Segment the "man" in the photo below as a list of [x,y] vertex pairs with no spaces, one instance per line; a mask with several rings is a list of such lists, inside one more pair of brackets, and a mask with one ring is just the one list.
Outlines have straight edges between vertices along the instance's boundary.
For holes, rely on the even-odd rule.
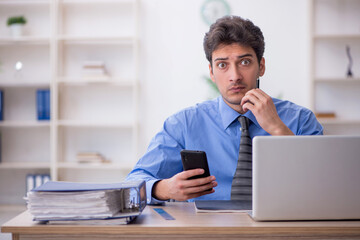
[[[265,71],[264,46],[264,40],[261,30],[250,21],[236,16],[226,16],[216,21],[210,28],[204,39],[204,50],[209,63],[210,77],[219,89],[221,96],[216,99],[204,102],[183,110],[171,116],[165,121],[162,129],[152,140],[145,155],[139,160],[132,172],[128,175],[127,180],[142,179],[146,181],[148,203],[152,204],[171,199],[181,201],[199,199],[209,199],[226,200],[230,199],[232,183],[238,160],[241,131],[238,119],[242,115],[249,119],[249,128],[250,137],[261,135],[309,135],[322,134],[323,129],[311,111],[290,102],[272,98],[255,86],[259,77],[263,76]],[[207,155],[211,176],[203,178],[187,180],[191,177],[202,174],[202,169],[183,171],[180,154],[181,149],[198,150],[205,151]]]

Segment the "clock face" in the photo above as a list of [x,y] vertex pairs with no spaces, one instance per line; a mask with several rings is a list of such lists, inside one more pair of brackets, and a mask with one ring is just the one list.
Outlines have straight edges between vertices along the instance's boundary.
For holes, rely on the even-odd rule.
[[201,11],[202,17],[205,22],[209,25],[213,23],[219,18],[230,14],[230,8],[226,1],[224,0],[206,0],[202,6]]

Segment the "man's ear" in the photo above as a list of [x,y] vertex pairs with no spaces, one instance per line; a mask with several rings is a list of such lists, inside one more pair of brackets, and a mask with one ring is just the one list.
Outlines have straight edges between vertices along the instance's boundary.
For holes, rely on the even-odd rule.
[[265,60],[263,56],[262,58],[259,65],[259,76],[263,76],[265,72]]
[[215,79],[213,74],[213,70],[211,64],[209,64],[209,68],[210,76],[211,80],[215,83]]

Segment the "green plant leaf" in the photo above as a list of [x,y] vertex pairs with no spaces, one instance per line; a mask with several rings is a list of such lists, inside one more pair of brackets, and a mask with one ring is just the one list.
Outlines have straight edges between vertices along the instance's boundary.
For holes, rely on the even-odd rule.
[[9,17],[7,20],[7,25],[9,26],[13,24],[26,24],[27,21],[24,16],[12,16],[14,17]]

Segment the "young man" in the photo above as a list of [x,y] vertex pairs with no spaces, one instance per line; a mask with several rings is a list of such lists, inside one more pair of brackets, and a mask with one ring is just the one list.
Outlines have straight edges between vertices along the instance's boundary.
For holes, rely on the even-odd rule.
[[[204,50],[208,60],[211,79],[215,82],[222,96],[213,100],[204,102],[183,110],[169,117],[165,122],[162,129],[152,140],[145,155],[139,160],[132,172],[128,175],[127,180],[142,179],[146,181],[147,187],[147,198],[149,205],[170,199],[174,199],[179,201],[199,199],[209,199],[226,200],[230,199],[232,182],[237,166],[241,133],[240,124],[238,120],[239,116],[246,116],[249,120],[249,132],[251,137],[262,135],[313,135],[322,134],[323,129],[311,111],[287,101],[272,98],[256,86],[256,81],[265,73],[264,40],[261,30],[250,21],[236,16],[226,16],[216,21],[210,28],[204,39]],[[181,149],[198,150],[205,151],[207,155],[211,176],[204,178],[188,180],[192,176],[203,174],[203,169],[183,171],[180,154]]]

